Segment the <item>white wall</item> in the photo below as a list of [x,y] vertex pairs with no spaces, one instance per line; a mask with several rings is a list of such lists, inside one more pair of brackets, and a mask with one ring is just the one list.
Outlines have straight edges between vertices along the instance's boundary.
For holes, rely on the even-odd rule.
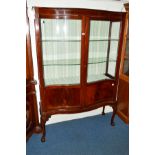
[[[36,88],[37,93],[38,109],[39,112],[39,104],[40,100],[39,87],[38,73],[37,64],[36,50],[35,37],[34,18],[34,10],[31,8],[35,6],[54,7],[74,7],[82,8],[85,6],[87,6],[87,8],[94,9],[106,10],[117,11],[124,11],[123,3],[121,1],[109,0],[47,0],[49,1],[41,0],[27,0],[28,8],[28,13],[30,25],[31,42],[32,48],[32,53],[34,69],[34,79],[37,80],[37,84]],[[48,124],[55,123],[63,121],[69,120],[86,117],[101,114],[102,112],[102,108],[100,108],[95,110],[87,112],[75,114],[70,114],[56,115],[52,116],[47,123]],[[113,109],[108,106],[106,106],[105,110],[106,114],[107,112],[111,112],[112,110]]]
[[37,6],[44,7],[65,8],[84,8],[93,9],[104,10],[113,11],[117,11],[122,12],[120,11],[125,11],[123,4],[123,1],[113,0],[47,0],[49,1],[41,0],[27,0],[27,3],[28,7]]

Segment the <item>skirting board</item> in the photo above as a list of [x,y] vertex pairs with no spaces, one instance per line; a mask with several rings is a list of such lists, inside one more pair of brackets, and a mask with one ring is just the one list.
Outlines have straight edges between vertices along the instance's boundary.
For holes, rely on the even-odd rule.
[[[98,109],[87,112],[72,114],[63,114],[53,115],[46,123],[46,125],[51,124],[52,124],[65,121],[77,119],[87,117],[101,114],[103,110],[103,108],[98,108]],[[105,113],[108,113],[113,111],[111,107],[110,106],[106,106],[105,109]]]

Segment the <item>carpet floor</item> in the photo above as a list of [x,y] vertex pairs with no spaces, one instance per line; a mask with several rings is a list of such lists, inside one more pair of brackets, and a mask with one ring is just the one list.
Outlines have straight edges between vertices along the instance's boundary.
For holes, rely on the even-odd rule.
[[129,126],[124,123],[117,115],[115,118],[115,122],[116,126],[114,127],[110,126],[110,121],[112,113],[108,113],[104,116],[100,115],[69,121],[54,124],[48,125],[46,127],[46,142],[44,143],[40,142],[41,134],[34,134],[29,140],[26,145],[26,155],[128,155],[129,153]]

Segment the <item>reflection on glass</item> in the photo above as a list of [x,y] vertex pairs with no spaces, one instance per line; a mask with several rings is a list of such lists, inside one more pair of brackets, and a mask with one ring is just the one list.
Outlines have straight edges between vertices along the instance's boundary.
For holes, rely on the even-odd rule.
[[120,22],[112,22],[111,36],[112,39],[119,39],[120,27]]
[[40,20],[41,26],[41,31],[42,51],[43,59],[44,79],[45,85],[68,84],[79,84],[80,82],[80,70],[81,48],[81,20],[61,19],[42,19]]
[[126,43],[126,51],[125,55],[124,64],[123,73],[128,76],[129,76],[129,28],[128,31]]
[[87,78],[87,82],[91,82],[101,80],[108,79],[115,76],[115,72],[117,56],[118,48],[119,36],[120,22],[101,21],[95,20],[91,20],[90,23],[90,28],[89,45],[88,64]]
[[115,74],[116,63],[117,57],[118,45],[118,41],[111,41],[110,44],[110,45],[109,59],[111,59],[116,61],[109,61],[108,64],[108,74],[112,75],[114,78]]
[[109,74],[114,77],[115,77],[116,69],[116,63],[118,51],[119,36],[120,32],[120,22],[112,22],[111,35],[112,40],[110,42],[109,58],[109,60],[116,60],[114,61],[109,61],[108,64],[108,74]]
[[88,39],[93,40],[101,40],[108,39],[109,33],[109,28],[110,22],[108,21],[96,21],[98,20],[94,21],[92,20],[90,24],[90,38]]
[[108,21],[102,21],[92,20],[90,23],[90,29],[89,44],[89,48],[88,63],[87,80],[87,82],[97,81],[100,80],[108,78],[105,76],[106,66],[107,52],[108,46],[109,28],[110,22]]

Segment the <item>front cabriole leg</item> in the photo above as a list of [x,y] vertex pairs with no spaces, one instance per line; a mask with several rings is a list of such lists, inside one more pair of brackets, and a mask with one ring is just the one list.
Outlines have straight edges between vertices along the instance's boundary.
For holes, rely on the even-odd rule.
[[46,138],[45,140],[46,132],[45,125],[47,118],[46,119],[46,114],[44,112],[41,116],[41,121],[42,133],[41,142],[45,142]]
[[105,115],[105,106],[103,106],[102,116],[103,115]]
[[116,102],[113,106],[112,104],[113,112],[111,119],[111,125],[114,126],[115,126],[114,120],[117,110],[117,105]]

